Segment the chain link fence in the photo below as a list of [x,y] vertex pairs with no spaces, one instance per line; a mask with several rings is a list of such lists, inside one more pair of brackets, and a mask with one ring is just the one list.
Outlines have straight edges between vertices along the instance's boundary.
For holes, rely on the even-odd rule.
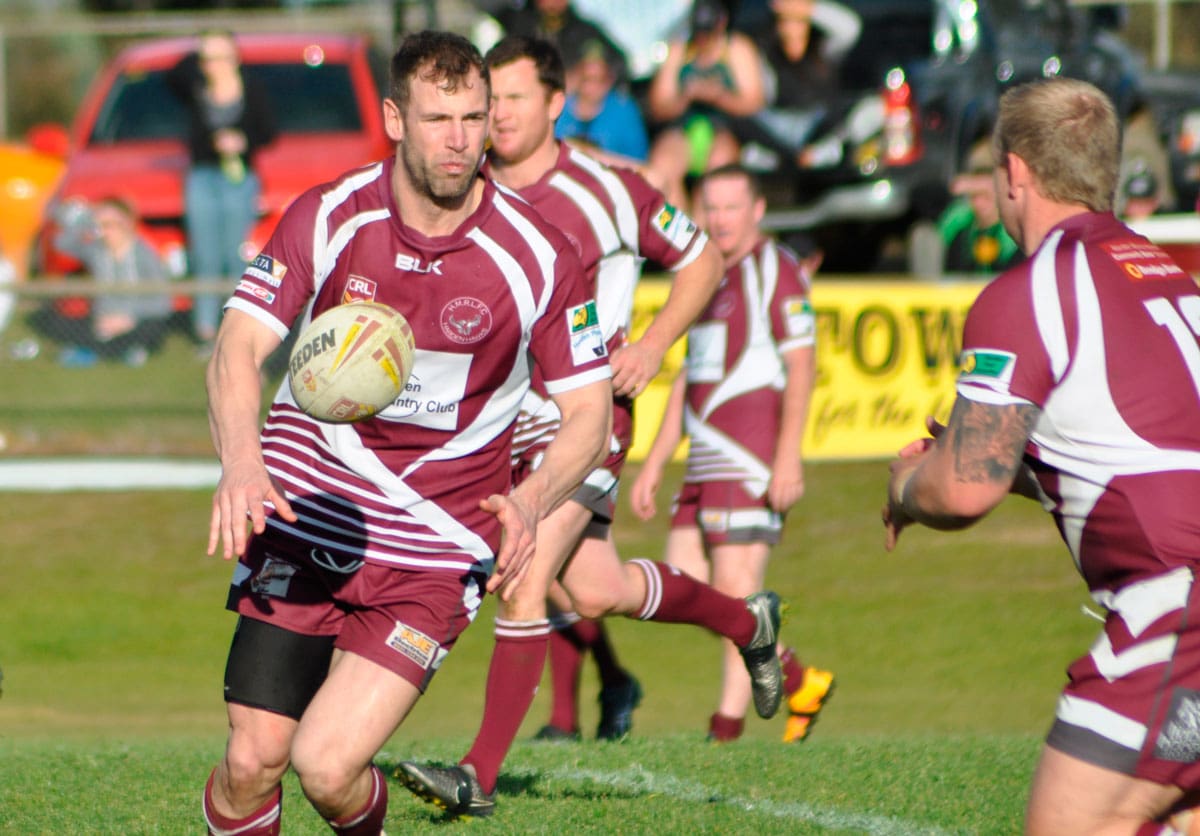
[[[209,350],[192,336],[190,307],[198,292],[215,292],[227,297],[234,283],[171,282],[118,288],[97,286],[87,279],[60,280],[0,287],[0,377],[5,390],[0,400],[0,452],[6,455],[116,455],[211,456],[203,378]],[[169,301],[168,314],[135,322],[130,329],[115,334],[99,331],[94,313],[100,300],[136,296]],[[267,391],[283,379],[285,351],[273,357],[263,377]]]

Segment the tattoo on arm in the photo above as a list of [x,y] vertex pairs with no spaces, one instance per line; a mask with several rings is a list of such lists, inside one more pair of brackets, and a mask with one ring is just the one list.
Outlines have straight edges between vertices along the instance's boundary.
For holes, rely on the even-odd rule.
[[947,429],[948,440],[953,454],[955,473],[958,479],[965,482],[990,482],[1011,483],[1021,463],[1027,440],[1040,414],[1040,408],[1027,404],[999,406],[979,403],[960,397],[954,405]]

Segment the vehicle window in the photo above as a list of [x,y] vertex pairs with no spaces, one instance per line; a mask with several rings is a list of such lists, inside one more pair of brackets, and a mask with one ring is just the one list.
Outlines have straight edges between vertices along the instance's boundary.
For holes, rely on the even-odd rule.
[[[261,80],[276,107],[275,111],[279,129],[283,133],[353,132],[362,130],[362,121],[347,65],[325,64],[315,67],[289,63],[285,64],[246,64],[245,73]],[[104,102],[89,139],[89,144],[103,145],[126,141],[164,139],[183,136],[187,128],[186,115],[182,105],[166,85],[164,71],[124,74],[117,79]]]
[[247,65],[245,72],[256,76],[262,80],[275,107],[276,117],[281,133],[301,133],[359,131],[363,128],[357,99],[347,65],[326,63],[318,66],[299,64],[277,64]]
[[124,74],[117,78],[103,103],[88,143],[102,145],[125,141],[159,139],[182,136],[186,129],[186,115],[182,105],[166,85],[164,72]]

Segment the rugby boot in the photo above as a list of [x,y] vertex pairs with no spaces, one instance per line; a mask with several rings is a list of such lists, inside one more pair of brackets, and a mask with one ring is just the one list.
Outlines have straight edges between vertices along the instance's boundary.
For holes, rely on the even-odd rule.
[[788,743],[804,740],[810,732],[818,714],[832,694],[834,683],[834,676],[832,672],[808,667],[804,669],[801,686],[790,694],[787,702],[789,715],[783,736],[783,742]]
[[578,742],[582,739],[579,731],[575,730],[568,731],[553,725],[547,724],[540,729],[532,738],[534,741],[553,742]]
[[745,599],[748,607],[757,620],[757,628],[751,640],[739,649],[751,678],[753,699],[756,711],[761,718],[768,719],[776,714],[782,701],[782,669],[776,650],[776,646],[781,618],[779,596],[771,590],[750,595]]
[[599,694],[600,716],[596,736],[598,740],[615,741],[623,740],[631,732],[633,711],[640,703],[642,692],[639,681],[631,675],[627,675],[627,679],[620,684],[603,688]]
[[431,766],[405,761],[396,768],[395,776],[408,789],[423,800],[443,809],[452,817],[485,817],[494,813],[495,793],[485,793],[479,783],[473,766],[468,764],[445,767]]

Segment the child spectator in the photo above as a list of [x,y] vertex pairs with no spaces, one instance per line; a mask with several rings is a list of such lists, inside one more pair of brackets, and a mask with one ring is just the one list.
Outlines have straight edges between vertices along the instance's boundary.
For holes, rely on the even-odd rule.
[[[160,348],[167,331],[171,314],[171,298],[166,294],[129,294],[97,295],[92,302],[90,318],[82,320],[66,319],[51,305],[34,316],[32,325],[44,335],[69,343],[60,356],[60,363],[65,366],[82,367],[94,365],[99,359],[119,359],[131,366],[143,366],[150,354]],[[169,274],[157,251],[138,233],[136,212],[130,203],[112,195],[90,205],[78,200],[68,201],[58,211],[55,218],[60,227],[54,246],[81,261],[89,274],[98,284],[113,287],[165,281]]]

